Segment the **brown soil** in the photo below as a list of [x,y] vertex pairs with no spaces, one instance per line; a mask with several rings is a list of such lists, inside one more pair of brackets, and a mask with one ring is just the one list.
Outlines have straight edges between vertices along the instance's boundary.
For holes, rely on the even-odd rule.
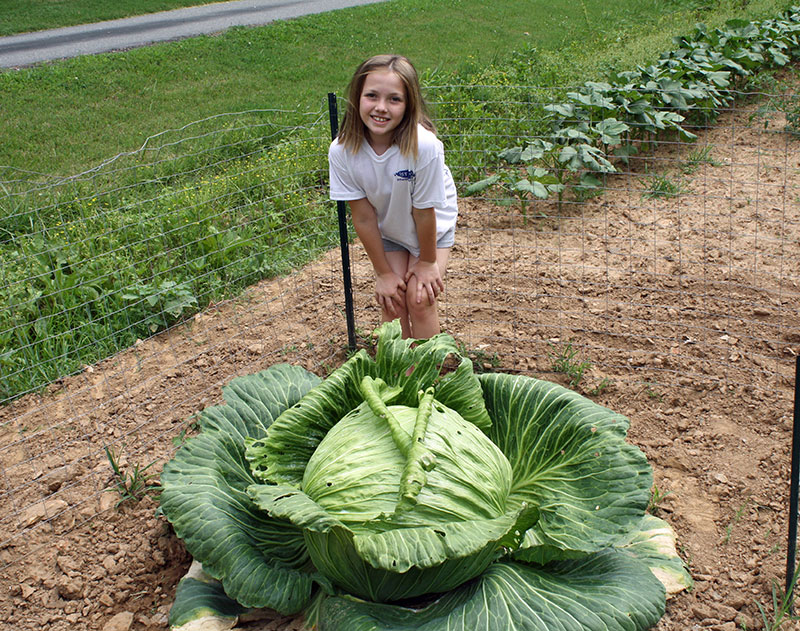
[[[524,222],[515,208],[463,199],[458,242],[453,252],[443,308],[444,327],[469,349],[479,366],[570,383],[567,375],[553,371],[554,356],[570,349],[579,351],[571,365],[590,362],[576,388],[632,420],[630,440],[643,449],[652,464],[661,500],[658,511],[677,531],[679,548],[695,580],[695,588],[672,599],[657,630],[762,628],[756,602],[770,610],[773,584],[782,584],[785,569],[794,365],[800,346],[800,211],[798,199],[800,151],[775,119],[768,129],[748,118],[754,107],[724,115],[695,145],[674,144],[609,181],[611,191],[579,204],[536,203]],[[337,252],[287,278],[254,286],[241,299],[214,306],[186,323],[57,383],[40,396],[27,396],[0,411],[0,628],[19,630],[163,630],[175,587],[191,561],[150,498],[118,505],[105,445],[110,445],[124,473],[155,461],[145,473],[157,473],[191,423],[193,413],[220,401],[222,384],[279,362],[300,364],[321,374],[343,361],[345,336]],[[378,324],[376,308],[370,303],[372,273],[359,245],[353,247],[358,331],[370,331]],[[683,184],[679,196],[650,198],[641,193],[656,173]],[[269,615],[247,629],[297,629],[301,622]],[[709,154],[692,166],[689,159],[706,146]]]

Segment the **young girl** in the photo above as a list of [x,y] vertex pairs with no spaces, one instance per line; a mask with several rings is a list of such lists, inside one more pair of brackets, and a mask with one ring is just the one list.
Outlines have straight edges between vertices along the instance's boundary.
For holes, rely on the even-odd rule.
[[426,112],[416,71],[406,58],[395,55],[379,55],[366,60],[356,71],[350,83],[347,107],[341,130],[329,149],[331,199],[348,201],[354,226],[376,273],[375,297],[381,308],[383,322],[399,318],[403,336],[421,339],[429,338],[440,331],[437,298],[444,289],[443,279],[454,237],[457,214],[457,197],[452,175],[444,162],[443,147]]

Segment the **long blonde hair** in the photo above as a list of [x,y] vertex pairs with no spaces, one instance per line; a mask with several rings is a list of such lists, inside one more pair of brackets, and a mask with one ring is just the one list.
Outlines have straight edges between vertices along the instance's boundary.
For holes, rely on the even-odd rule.
[[401,80],[406,90],[406,107],[402,121],[394,130],[393,143],[398,145],[402,155],[417,157],[418,151],[417,124],[420,124],[427,129],[435,133],[435,128],[429,116],[421,91],[417,73],[411,62],[405,57],[398,55],[376,55],[365,61],[358,68],[351,79],[348,89],[348,97],[344,119],[338,135],[338,142],[345,145],[346,149],[354,153],[359,150],[365,137],[365,126],[359,115],[359,105],[364,83],[368,74],[372,72],[388,70],[395,73]]

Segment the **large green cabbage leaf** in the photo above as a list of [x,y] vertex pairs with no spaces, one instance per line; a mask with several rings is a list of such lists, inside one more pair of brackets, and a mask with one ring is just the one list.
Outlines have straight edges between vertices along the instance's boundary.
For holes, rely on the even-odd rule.
[[439,525],[383,529],[377,524],[372,532],[362,527],[359,534],[337,519],[304,493],[290,486],[278,485],[253,485],[250,489],[251,496],[259,507],[278,519],[287,519],[304,529],[306,544],[318,568],[333,582],[343,586],[351,593],[377,601],[388,601],[420,595],[431,591],[430,586],[434,584],[439,592],[449,590],[482,572],[497,556],[497,550],[504,545],[514,549],[519,543],[519,534],[536,521],[536,509],[520,509],[495,517],[443,523]]
[[319,613],[319,631],[516,631],[632,631],[646,629],[655,624],[664,613],[664,588],[646,566],[628,554],[614,550],[607,550],[579,560],[555,562],[543,567],[511,562],[497,562],[475,580],[447,594],[429,606],[417,609],[371,603],[348,597],[328,598]]
[[645,563],[666,588],[668,598],[692,587],[693,581],[683,561],[677,551],[675,534],[668,522],[647,513],[642,519],[638,527],[627,533],[614,545],[632,553]]
[[513,485],[510,502],[537,506],[540,512],[539,522],[526,533],[522,551],[517,553],[518,558],[541,563],[552,558],[567,558],[601,550],[635,527],[646,509],[652,485],[652,472],[643,452],[624,441],[629,424],[627,419],[559,385],[523,376],[500,374],[479,375],[484,392],[486,406],[492,420],[489,436],[508,458],[513,470]]
[[289,523],[272,519],[254,505],[247,494],[247,488],[256,482],[245,458],[245,437],[262,437],[273,420],[320,382],[319,378],[301,368],[281,365],[260,373],[235,379],[222,391],[226,404],[205,409],[197,422],[202,433],[188,441],[165,466],[161,476],[161,508],[194,558],[201,562],[205,572],[222,582],[227,594],[246,607],[268,607],[288,614],[300,611],[311,597],[313,579],[301,530]]

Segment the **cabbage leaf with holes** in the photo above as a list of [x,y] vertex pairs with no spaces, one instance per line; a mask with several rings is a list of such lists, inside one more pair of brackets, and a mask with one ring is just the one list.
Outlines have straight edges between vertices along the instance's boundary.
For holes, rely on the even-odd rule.
[[[174,629],[185,621],[221,608],[220,593],[244,609],[270,608],[287,615],[304,612],[307,627],[328,631],[448,630],[469,628],[478,631],[634,631],[653,627],[664,613],[666,589],[659,577],[671,576],[670,592],[690,584],[667,523],[645,515],[653,472],[641,451],[626,441],[627,419],[561,386],[517,374],[475,374],[469,359],[460,355],[454,339],[444,333],[425,341],[402,340],[397,321],[379,328],[376,356],[360,351],[323,380],[297,366],[277,365],[257,374],[235,379],[223,390],[225,403],[202,411],[199,435],[188,441],[163,469],[161,508],[204,571],[220,587],[206,603],[194,593],[192,603],[175,602]],[[228,603],[221,616],[237,610]]]

